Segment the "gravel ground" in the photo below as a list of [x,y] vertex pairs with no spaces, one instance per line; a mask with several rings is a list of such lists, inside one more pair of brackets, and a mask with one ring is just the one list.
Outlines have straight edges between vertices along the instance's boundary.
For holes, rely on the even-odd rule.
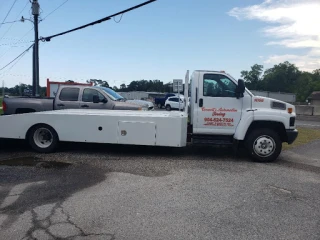
[[[303,149],[296,152],[284,152],[277,162],[266,164],[255,163],[243,156],[236,159],[228,148],[196,148],[180,149],[81,144],[63,144],[57,154],[34,154],[22,142],[2,142],[0,155],[0,159],[14,159],[16,163],[23,160],[31,166],[0,166],[0,225],[1,239],[320,239],[320,166],[314,165],[312,161],[305,161],[300,155]],[[32,166],[34,160],[55,161],[72,164],[47,168]]]

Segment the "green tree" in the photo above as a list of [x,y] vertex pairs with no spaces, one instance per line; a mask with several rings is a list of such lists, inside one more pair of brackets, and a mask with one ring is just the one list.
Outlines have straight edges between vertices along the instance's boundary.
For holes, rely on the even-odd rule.
[[307,72],[302,72],[297,78],[294,85],[296,96],[297,101],[301,102],[305,101],[312,92],[314,88],[313,83],[313,78],[312,74]]
[[263,65],[256,64],[252,66],[250,71],[245,71],[247,70],[241,71],[241,77],[244,78],[245,81],[248,89],[255,90],[259,90],[262,88],[261,84],[261,80],[262,80],[261,76],[263,72]]
[[293,64],[292,64],[287,61],[286,62],[275,65],[271,68],[266,70],[263,77],[263,81],[264,89],[267,91],[280,92],[290,92],[297,93],[298,89],[296,89],[296,82],[301,73],[297,67]]
[[126,91],[126,85],[124,83],[120,85],[121,92],[122,91]]

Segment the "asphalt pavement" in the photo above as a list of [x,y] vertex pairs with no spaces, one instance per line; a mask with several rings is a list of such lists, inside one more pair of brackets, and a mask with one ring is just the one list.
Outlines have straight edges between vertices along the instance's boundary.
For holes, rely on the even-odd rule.
[[320,128],[320,120],[319,122],[317,121],[300,120],[299,120],[296,120],[296,124],[299,128],[300,125],[300,127],[313,128]]
[[[59,152],[52,154],[36,154],[32,152],[20,142],[15,144],[4,142],[0,154],[0,158],[10,164],[28,163],[28,166],[0,166],[0,239],[163,239],[320,239],[320,168],[314,160],[319,160],[320,141],[310,147],[314,152],[302,159],[305,149],[283,153],[277,162],[266,164],[254,163],[245,156],[234,158],[229,148],[195,148],[179,149],[80,144],[68,144],[61,147]],[[43,165],[33,165],[41,160]],[[310,157],[314,161],[305,161]]]

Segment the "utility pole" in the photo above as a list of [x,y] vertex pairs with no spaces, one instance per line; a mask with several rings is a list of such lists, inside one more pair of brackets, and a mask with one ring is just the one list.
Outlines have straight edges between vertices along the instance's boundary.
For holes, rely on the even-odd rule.
[[39,6],[38,0],[33,0],[32,5],[32,13],[34,16],[34,27],[35,39],[35,43],[33,49],[33,92],[33,96],[38,96],[39,94],[39,46],[38,27],[38,21],[40,5]]

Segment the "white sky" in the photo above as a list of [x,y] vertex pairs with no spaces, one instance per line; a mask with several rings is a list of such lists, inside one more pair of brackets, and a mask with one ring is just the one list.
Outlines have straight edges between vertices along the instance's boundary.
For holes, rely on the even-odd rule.
[[267,45],[275,45],[282,46],[289,49],[304,49],[304,54],[294,54],[274,55],[265,57],[265,63],[270,64],[277,64],[287,60],[297,65],[301,70],[310,71],[320,68],[320,0],[267,0],[260,4],[248,6],[243,8],[233,8],[229,13],[229,15],[235,17],[239,20],[258,20],[266,23],[267,27],[261,29],[265,36],[273,40],[266,42]]

